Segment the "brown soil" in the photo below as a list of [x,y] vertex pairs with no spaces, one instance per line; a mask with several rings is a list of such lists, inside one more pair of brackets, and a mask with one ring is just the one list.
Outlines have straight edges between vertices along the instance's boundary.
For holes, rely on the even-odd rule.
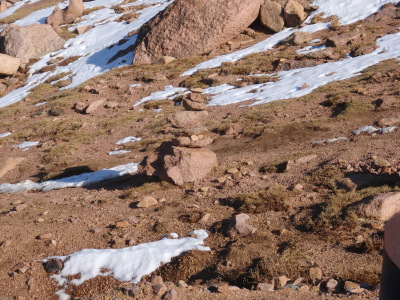
[[[66,255],[85,248],[123,248],[130,239],[138,244],[157,240],[174,231],[183,237],[193,229],[205,228],[210,236],[204,243],[213,250],[209,252],[192,251],[177,258],[157,271],[179,295],[180,299],[293,299],[378,299],[378,293],[370,290],[358,295],[326,293],[319,281],[313,282],[309,274],[310,267],[317,266],[322,269],[324,280],[334,276],[340,283],[349,280],[374,286],[380,281],[383,224],[372,220],[359,219],[346,212],[348,205],[372,194],[398,189],[400,152],[396,151],[400,134],[399,130],[385,135],[352,135],[352,131],[364,125],[376,125],[381,119],[400,115],[399,95],[400,63],[391,59],[369,68],[359,76],[352,79],[323,86],[310,95],[253,107],[234,105],[206,108],[211,116],[204,123],[215,140],[208,148],[217,154],[219,165],[205,178],[196,183],[177,186],[139,175],[134,175],[84,188],[0,195],[0,298],[55,299],[56,284],[45,271],[40,260],[53,255]],[[11,130],[13,135],[0,139],[0,157],[26,157],[25,161],[1,178],[1,182],[15,183],[28,179],[38,181],[64,177],[132,162],[140,162],[163,142],[172,138],[166,117],[183,108],[168,100],[143,104],[144,111],[133,110],[132,105],[145,96],[170,84],[176,86],[189,79],[176,76],[184,70],[209,57],[179,59],[167,66],[130,66],[115,70],[87,82],[78,88],[61,92],[48,84],[43,84],[26,99],[12,106],[0,109],[0,133]],[[249,73],[265,72],[298,67],[300,60],[294,52],[301,47],[284,45],[269,52],[254,55],[239,62],[191,76],[194,85],[211,73],[218,73],[218,83],[233,82],[247,74],[234,74],[232,66],[253,65]],[[69,291],[80,299],[127,299],[122,288],[129,285],[110,278],[99,277]],[[319,32],[315,37],[322,39],[358,28],[366,34],[362,42],[369,45],[379,36],[396,30],[400,21],[383,19],[373,24],[367,22]],[[256,284],[284,275],[294,280],[302,276],[310,290],[298,291],[287,288],[275,292],[255,291]],[[253,235],[241,238],[229,238],[224,235],[227,221],[237,212],[246,212],[250,217],[248,223],[257,229]],[[76,102],[90,103],[100,99],[120,102],[114,110],[101,107],[88,116],[73,109]],[[135,208],[134,204],[143,194],[158,198],[166,197],[167,201],[150,208]],[[356,175],[366,183],[349,192],[339,184],[340,179]],[[316,158],[304,164],[299,164],[281,172],[282,162],[316,154]],[[227,293],[210,292],[207,287],[225,283],[241,288]],[[39,146],[23,152],[11,147],[25,140],[41,142]],[[136,216],[140,223],[124,228],[114,228],[115,222]],[[242,175],[219,183],[217,179],[226,175],[226,169],[237,167]],[[131,135],[141,137],[142,141],[122,146],[114,145],[117,140]],[[140,286],[142,299],[154,298],[145,277]],[[349,140],[315,146],[311,142],[342,136]],[[385,159],[393,167],[389,170],[372,167],[375,158]],[[107,151],[126,148],[132,153],[108,157]],[[36,237],[42,233],[51,233],[56,245]],[[229,52],[231,45],[224,45],[211,55]],[[26,203],[29,207],[19,212],[13,209],[19,203]],[[258,31],[253,43],[266,37],[268,33]],[[175,285],[180,279],[189,284],[189,288],[179,288]],[[273,64],[281,57],[287,58],[284,66]],[[208,212],[211,216],[204,224],[198,220]],[[15,270],[18,263],[26,264],[28,270]],[[142,83],[141,87],[129,90],[129,84]],[[353,45],[349,44],[340,51],[350,52]],[[48,101],[45,106],[35,107],[34,103]],[[355,238],[361,235],[365,241],[358,243]],[[161,75],[168,77],[158,81],[156,77]],[[162,108],[162,112],[155,112],[153,108]],[[326,60],[312,60],[316,64]]]

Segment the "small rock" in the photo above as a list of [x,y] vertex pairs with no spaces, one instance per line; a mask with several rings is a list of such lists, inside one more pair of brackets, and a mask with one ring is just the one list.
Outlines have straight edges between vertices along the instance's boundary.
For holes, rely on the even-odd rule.
[[177,294],[176,290],[172,289],[168,291],[163,295],[162,299],[165,300],[174,300],[178,299],[178,292]]
[[34,283],[34,279],[33,278],[29,278],[26,283],[27,285],[29,290],[31,290],[33,287]]
[[37,239],[41,240],[46,239],[50,239],[52,238],[52,234],[50,233],[43,233],[45,234],[41,234],[37,236]]
[[200,188],[200,191],[204,193],[207,193],[208,192],[210,188],[208,187],[204,187]]
[[333,278],[331,278],[327,280],[325,285],[328,292],[332,293],[333,292],[338,292],[340,291],[339,282]]
[[187,110],[194,111],[202,111],[206,110],[207,107],[205,103],[197,102],[186,99],[184,99],[182,105],[183,103],[183,107]]
[[396,117],[384,118],[380,120],[379,120],[378,124],[383,127],[390,126],[398,125],[400,122],[400,116],[394,116]]
[[115,228],[125,228],[130,226],[130,223],[127,221],[119,221],[115,223]]
[[41,223],[45,221],[43,218],[39,218],[35,220],[35,223]]
[[294,32],[294,33],[284,40],[284,43],[297,46],[312,40],[313,38],[313,34],[308,32],[298,31]]
[[160,203],[168,202],[166,201],[168,200],[164,197],[161,198],[157,201]]
[[193,93],[199,93],[200,94],[204,92],[205,91],[201,88],[192,88],[189,90]]
[[353,294],[360,294],[366,292],[367,290],[363,288],[354,288],[356,289],[352,289],[351,292]]
[[154,284],[153,283],[152,288],[154,295],[155,295],[159,297],[160,297],[166,293],[167,289],[167,287],[162,283],[158,284]]
[[47,246],[50,247],[56,247],[57,245],[57,244],[56,240],[50,239],[52,240],[48,240],[46,243]]
[[288,278],[285,276],[281,276],[276,278],[275,277],[276,287],[277,288],[283,288],[288,282],[289,280],[290,282],[290,278]]
[[242,237],[247,236],[251,234],[255,231],[255,228],[245,223],[250,217],[246,214],[242,213],[235,216],[234,216],[229,225],[227,231],[227,235],[230,237],[235,237],[237,236]]
[[135,297],[139,296],[140,292],[140,290],[139,286],[136,285],[131,287],[126,287],[122,289],[122,293],[127,296],[131,297]]
[[297,290],[299,291],[306,292],[310,290],[310,287],[307,285],[304,285],[300,286]]
[[79,34],[79,35],[84,33],[91,29],[93,27],[90,25],[82,25],[84,26],[80,26],[75,29],[75,33]]
[[29,207],[28,206],[28,205],[24,203],[25,204],[19,204],[16,206],[14,208],[15,211],[21,211]]
[[136,206],[139,208],[147,208],[155,205],[158,204],[158,201],[154,198],[151,196],[144,196],[137,204]]
[[75,110],[79,112],[83,112],[84,110],[87,106],[88,105],[84,102],[80,101],[78,102],[76,102],[73,107],[74,107]]
[[201,223],[207,223],[207,222],[209,219],[211,215],[210,213],[207,213],[203,216],[202,216],[198,222]]
[[360,289],[360,285],[357,283],[350,281],[345,281],[344,286],[344,290],[347,292],[352,292],[352,290],[359,289]]
[[205,111],[179,111],[167,119],[170,124],[174,127],[179,128],[197,127],[201,125],[207,118],[209,114]]
[[274,286],[273,284],[265,283],[258,283],[257,286],[257,290],[266,291],[274,291]]
[[161,284],[165,283],[164,282],[161,276],[155,275],[151,277],[151,283],[154,285]]
[[140,221],[137,217],[133,216],[129,216],[131,217],[127,217],[126,220],[131,224],[138,224]]
[[311,280],[314,282],[320,281],[322,278],[322,270],[318,267],[311,267],[309,270],[309,275]]
[[188,285],[185,281],[181,280],[179,280],[177,286],[181,288],[187,288],[188,286]]
[[63,268],[63,263],[60,259],[56,258],[52,258],[54,259],[49,259],[45,264],[45,269],[47,273],[56,273],[56,274],[60,272]]
[[304,282],[304,278],[302,277],[300,277],[296,279],[293,283],[293,285],[297,285],[298,286],[302,283]]
[[230,174],[234,174],[239,172],[240,171],[236,168],[231,168],[225,171],[227,172],[225,173]]
[[8,247],[12,244],[10,240],[4,240],[6,241],[2,241],[0,244],[0,247]]
[[389,167],[391,166],[391,162],[390,164],[389,162],[385,160],[380,158],[376,158],[375,160],[374,158],[374,163],[376,167],[381,168],[385,167]]
[[89,104],[84,110],[84,111],[86,114],[90,114],[92,113],[104,104],[105,100],[104,99],[100,99],[100,100],[95,101]]

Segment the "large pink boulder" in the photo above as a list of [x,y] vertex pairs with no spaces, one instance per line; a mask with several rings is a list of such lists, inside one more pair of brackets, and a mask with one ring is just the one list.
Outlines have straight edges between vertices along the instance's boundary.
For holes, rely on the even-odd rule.
[[238,34],[256,20],[259,14],[261,4],[262,0],[176,0],[147,24],[142,29],[139,35],[139,43],[135,50],[134,63],[151,63],[164,56],[183,57],[203,54],[209,52],[217,46],[228,41]]
[[30,59],[38,58],[50,52],[56,51],[63,47],[65,41],[57,35],[53,28],[49,25],[41,24],[34,24],[26,26],[20,26],[13,24],[11,24],[2,31],[0,35],[0,52],[20,59],[22,64],[28,63]]

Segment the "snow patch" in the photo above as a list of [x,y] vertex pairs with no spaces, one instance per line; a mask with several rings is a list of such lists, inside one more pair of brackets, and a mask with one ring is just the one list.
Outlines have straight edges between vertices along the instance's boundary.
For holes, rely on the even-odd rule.
[[31,147],[36,146],[39,144],[39,141],[31,142],[27,141],[17,145],[13,145],[12,148],[26,149]]
[[137,106],[144,103],[148,101],[155,101],[167,99],[172,99],[188,90],[186,88],[178,87],[174,87],[171,85],[169,85],[165,87],[163,91],[158,91],[153,93],[148,96],[143,98],[132,106]]
[[[57,292],[59,296],[65,296],[65,288],[70,284],[78,285],[97,276],[112,276],[119,281],[136,283],[140,282],[141,278],[146,275],[150,274],[162,265],[170,262],[172,258],[190,250],[211,251],[209,247],[202,246],[208,235],[204,229],[191,231],[188,235],[193,235],[196,237],[186,237],[178,239],[174,239],[164,238],[158,241],[138,245],[119,249],[86,249],[64,256],[54,256],[43,260],[44,264],[49,259],[57,258],[64,262],[64,266],[61,273],[49,276],[56,280],[59,286],[63,286],[63,289]],[[79,279],[68,280],[67,276],[80,275]],[[101,271],[109,270],[105,273]]]
[[124,150],[118,150],[116,151],[111,151],[106,154],[111,155],[119,155],[129,153],[132,151]]
[[77,175],[56,180],[51,180],[38,183],[28,180],[26,180],[16,184],[4,183],[0,185],[0,193],[20,193],[26,191],[34,190],[39,191],[47,191],[57,189],[67,188],[74,187],[83,187],[91,185],[95,183],[119,177],[130,174],[133,174],[137,172],[138,168],[137,169],[138,163],[129,163],[124,165],[120,165],[109,169],[104,169],[94,172]]
[[117,145],[128,143],[140,141],[142,139],[137,137],[131,136],[124,138],[116,142]]
[[6,137],[12,134],[11,132],[6,132],[2,134],[0,134],[0,138]]
[[342,140],[347,140],[347,138],[345,137],[339,137],[337,138],[333,138],[319,141],[315,141],[311,143],[314,145],[327,143],[325,144],[328,144],[332,143]]

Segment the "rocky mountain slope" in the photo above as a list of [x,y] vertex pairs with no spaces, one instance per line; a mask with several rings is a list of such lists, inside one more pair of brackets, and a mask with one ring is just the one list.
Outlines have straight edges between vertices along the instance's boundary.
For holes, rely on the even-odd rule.
[[398,146],[400,57],[400,8],[397,1],[292,1],[221,1],[163,0],[96,0],[82,3],[47,0],[29,1],[0,1],[0,254],[0,299],[335,299],[378,299],[384,224],[400,208],[399,178],[400,170]]

